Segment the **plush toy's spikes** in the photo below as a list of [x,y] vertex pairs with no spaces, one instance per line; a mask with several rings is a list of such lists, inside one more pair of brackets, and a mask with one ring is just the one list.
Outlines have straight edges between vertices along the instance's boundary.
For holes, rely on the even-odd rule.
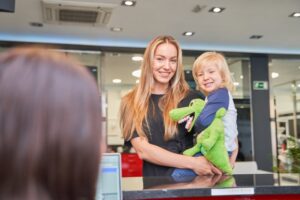
[[203,109],[205,105],[205,102],[201,99],[195,99],[191,101],[188,107],[179,108],[171,110],[169,114],[169,115],[171,118],[173,120],[177,122],[187,116],[193,116],[193,120],[190,127],[188,131],[190,132],[193,127],[195,123],[195,121],[198,117]]

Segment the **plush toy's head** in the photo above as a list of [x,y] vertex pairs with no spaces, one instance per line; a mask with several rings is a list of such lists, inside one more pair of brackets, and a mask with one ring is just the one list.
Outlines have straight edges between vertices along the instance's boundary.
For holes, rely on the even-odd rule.
[[181,120],[188,116],[193,117],[193,118],[190,129],[187,131],[191,131],[191,130],[195,123],[195,121],[198,117],[202,111],[205,105],[205,102],[201,99],[195,99],[191,101],[188,107],[179,108],[171,110],[169,114],[172,120],[176,121],[176,122]]

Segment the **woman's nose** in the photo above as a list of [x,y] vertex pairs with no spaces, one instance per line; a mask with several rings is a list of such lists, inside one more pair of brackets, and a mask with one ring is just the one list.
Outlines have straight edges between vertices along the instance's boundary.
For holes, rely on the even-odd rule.
[[164,68],[170,68],[171,66],[171,60],[170,62],[167,58],[164,62]]

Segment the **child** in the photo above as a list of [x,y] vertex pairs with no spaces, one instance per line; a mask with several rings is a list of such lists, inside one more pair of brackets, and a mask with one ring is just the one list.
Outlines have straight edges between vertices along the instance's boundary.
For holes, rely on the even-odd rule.
[[[198,117],[195,122],[195,127],[194,125],[195,132],[200,133],[209,126],[214,118],[216,113],[219,108],[223,107],[227,110],[226,114],[223,118],[224,127],[225,131],[225,145],[230,156],[230,162],[233,168],[235,162],[238,151],[237,138],[238,133],[236,119],[237,121],[237,114],[236,110],[231,93],[234,89],[233,81],[232,81],[229,69],[224,56],[219,53],[213,52],[207,52],[199,56],[194,63],[193,68],[193,76],[197,84],[197,88],[206,96],[206,104],[202,112]],[[189,170],[183,169],[175,169],[171,176],[176,177],[186,175],[195,175],[195,173]],[[186,128],[189,129],[191,125],[192,118],[186,118]],[[195,155],[197,156],[201,155],[201,153]]]

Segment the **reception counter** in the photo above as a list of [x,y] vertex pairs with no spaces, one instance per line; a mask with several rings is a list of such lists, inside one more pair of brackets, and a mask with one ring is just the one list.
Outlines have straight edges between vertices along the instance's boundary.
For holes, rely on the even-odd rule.
[[245,200],[278,200],[283,200],[287,199],[298,200],[300,199],[300,174],[289,174],[268,173],[264,174],[241,174],[230,176],[206,176],[188,177],[177,179],[176,180],[170,177],[131,177],[123,178],[122,181],[123,199],[127,200],[140,199],[174,199],[178,200],[180,199],[184,200],[191,199],[218,199],[227,200],[231,199],[238,200],[238,199]]

